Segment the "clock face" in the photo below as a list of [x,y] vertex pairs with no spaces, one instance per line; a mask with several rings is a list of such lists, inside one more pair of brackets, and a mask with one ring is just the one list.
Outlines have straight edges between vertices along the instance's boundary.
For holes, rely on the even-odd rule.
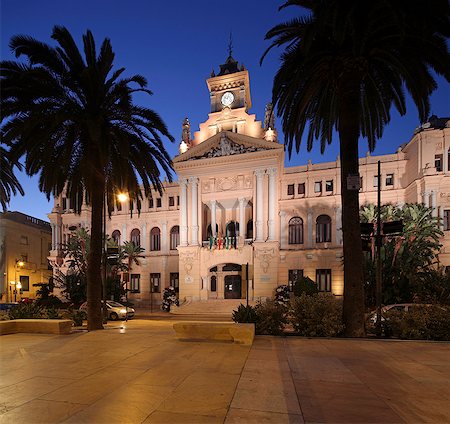
[[232,92],[225,92],[222,96],[221,101],[224,106],[229,106],[233,103],[234,99],[234,96]]

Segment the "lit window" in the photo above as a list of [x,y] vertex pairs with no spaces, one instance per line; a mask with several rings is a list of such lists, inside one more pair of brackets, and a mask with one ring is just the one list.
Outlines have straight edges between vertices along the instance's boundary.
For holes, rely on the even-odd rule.
[[140,230],[138,229],[133,229],[131,232],[131,242],[136,246],[140,246]]
[[305,193],[305,183],[301,183],[299,184],[298,185],[298,194],[300,195],[304,195]]
[[439,155],[435,155],[435,167],[437,172],[441,172],[442,170],[442,163],[443,155],[441,154]]
[[444,210],[444,217],[443,222],[445,232],[450,230],[450,210]]
[[21,276],[20,275],[19,280],[21,284],[21,292],[28,291],[29,291],[29,276]]
[[316,221],[316,242],[318,243],[331,242],[331,218],[327,215],[319,215]]
[[150,236],[150,250],[153,251],[159,251],[161,250],[160,237],[160,230],[158,227],[154,227],[151,229]]
[[150,285],[151,291],[155,293],[159,293],[160,292],[161,274],[159,273],[151,273],[150,276]]
[[302,244],[303,242],[303,220],[299,217],[294,217],[289,221],[288,234],[288,243],[291,244]]
[[322,191],[322,183],[320,180],[319,182],[315,182],[314,187],[315,194],[316,193],[321,193]]
[[316,283],[319,291],[326,292],[331,292],[331,269],[317,269],[316,272]]
[[378,187],[378,175],[375,175],[373,181],[373,187]]
[[179,273],[170,273],[170,286],[174,288],[176,293],[180,292],[179,291]]
[[170,233],[170,250],[177,250],[177,246],[179,245],[179,226],[175,226],[171,228]]
[[387,174],[386,177],[386,186],[393,186],[394,184],[394,174]]
[[131,292],[134,293],[139,293],[140,291],[140,274],[131,274],[130,289]]
[[303,270],[301,269],[291,269],[289,270],[288,271],[288,283],[289,289],[292,293],[296,281],[303,277]]

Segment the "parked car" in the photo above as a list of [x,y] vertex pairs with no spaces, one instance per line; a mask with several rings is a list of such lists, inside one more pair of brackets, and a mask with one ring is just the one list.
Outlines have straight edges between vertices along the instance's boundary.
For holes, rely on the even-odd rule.
[[[125,318],[131,319],[135,316],[135,308],[127,307],[115,301],[107,300],[106,302],[108,318],[109,320],[127,319]],[[79,311],[84,314],[84,319],[88,318],[87,317],[87,302],[85,302],[80,306]],[[103,306],[103,300],[102,303]]]
[[[395,304],[383,306],[381,310],[381,322],[385,321],[385,315],[387,312],[391,312],[395,311],[400,312],[406,312],[411,311],[412,308],[428,307],[432,305],[427,304],[407,303],[402,304]],[[368,319],[369,324],[375,325],[377,320],[377,310],[370,312]]]

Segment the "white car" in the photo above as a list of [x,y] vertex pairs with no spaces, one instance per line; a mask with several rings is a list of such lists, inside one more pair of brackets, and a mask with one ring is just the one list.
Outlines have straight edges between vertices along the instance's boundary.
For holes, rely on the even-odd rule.
[[[129,319],[133,318],[135,313],[135,308],[127,307],[115,301],[107,300],[106,303],[107,309],[108,319],[113,320],[124,319],[128,318]],[[85,302],[80,306],[79,311],[84,314],[84,318],[87,318],[87,302]],[[102,303],[103,306],[103,300]]]

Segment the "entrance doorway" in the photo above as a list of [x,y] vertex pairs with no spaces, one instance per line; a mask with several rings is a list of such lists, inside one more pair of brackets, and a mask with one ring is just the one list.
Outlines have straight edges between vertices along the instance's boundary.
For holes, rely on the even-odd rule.
[[226,275],[224,281],[224,298],[227,299],[241,299],[242,295],[242,291],[241,276],[239,275]]

